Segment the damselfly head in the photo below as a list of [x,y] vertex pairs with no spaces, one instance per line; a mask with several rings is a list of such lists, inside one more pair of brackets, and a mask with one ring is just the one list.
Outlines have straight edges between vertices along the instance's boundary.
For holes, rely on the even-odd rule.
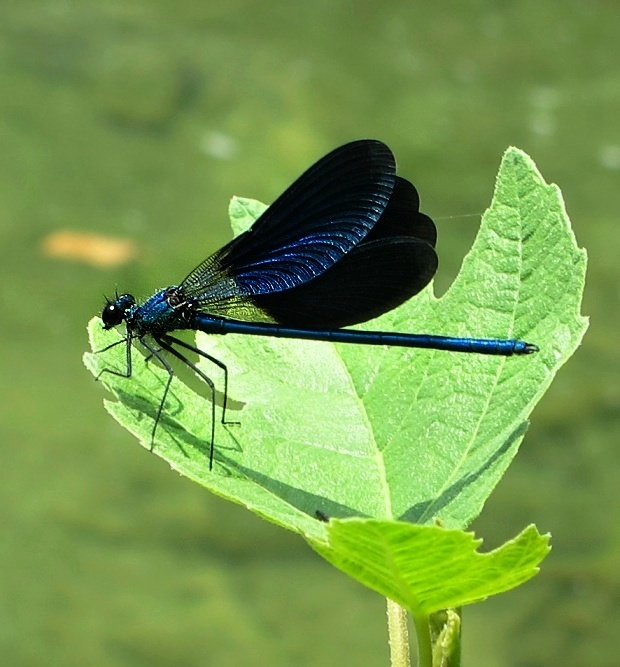
[[108,300],[102,311],[101,317],[104,325],[104,329],[108,330],[119,325],[122,321],[126,319],[128,311],[136,305],[135,298],[130,294],[116,295],[114,300]]

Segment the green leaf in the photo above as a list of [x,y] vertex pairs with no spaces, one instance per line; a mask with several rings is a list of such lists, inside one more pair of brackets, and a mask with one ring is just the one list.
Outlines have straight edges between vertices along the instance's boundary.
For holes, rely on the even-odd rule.
[[252,199],[234,196],[231,200],[228,211],[232,230],[235,237],[248,230],[256,219],[267,209],[267,205]]
[[534,576],[538,571],[538,565],[549,552],[548,536],[540,535],[534,526],[529,526],[516,537],[493,551],[482,554],[477,551],[482,542],[469,533],[458,530],[447,530],[437,526],[426,526],[368,519],[331,520],[328,531],[329,549],[320,543],[313,543],[318,552],[337,567],[368,587],[393,600],[419,618],[444,609],[459,607],[478,602],[490,596],[512,589]]
[[[212,405],[175,377],[157,434],[154,452],[183,474],[272,521],[320,542],[327,540],[325,524],[314,519],[317,510],[335,518],[361,516],[425,524],[439,519],[448,528],[466,526],[478,513],[515,454],[526,429],[528,416],[559,368],[578,346],[587,324],[580,312],[586,254],[576,246],[558,188],[545,184],[530,158],[515,148],[504,155],[491,208],[485,213],[478,237],[450,291],[436,300],[430,287],[403,306],[360,328],[465,336],[522,338],[541,347],[539,354],[508,358],[395,348],[382,348],[230,335],[197,335],[198,346],[227,365],[230,374],[229,393],[233,409],[227,417],[241,425],[222,426],[217,408],[216,461],[213,472],[209,470],[208,446]],[[100,379],[120,400],[105,403],[111,414],[150,448],[152,426],[167,375],[153,363],[145,364],[135,354],[134,373],[129,381],[106,373]],[[125,369],[123,344],[99,354],[87,354],[84,361],[95,375],[105,368]],[[232,217],[241,229],[263,209],[260,204],[238,199],[231,202]],[[100,349],[119,338],[119,332],[103,332],[97,319],[89,327],[93,349]],[[223,372],[213,365],[202,366],[221,390]]]

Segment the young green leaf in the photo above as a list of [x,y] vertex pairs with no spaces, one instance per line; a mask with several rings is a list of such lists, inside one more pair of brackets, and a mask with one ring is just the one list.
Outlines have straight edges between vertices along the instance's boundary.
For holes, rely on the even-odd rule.
[[473,534],[457,530],[449,530],[436,526],[423,526],[400,522],[381,521],[369,519],[330,520],[328,531],[329,548],[317,541],[312,544],[316,550],[334,565],[368,587],[395,601],[416,616],[427,616],[435,612],[478,602],[490,596],[512,589],[534,576],[538,571],[538,565],[549,552],[548,537],[540,535],[534,526],[529,526],[516,537],[493,551],[481,554],[477,550],[483,541],[474,538]]

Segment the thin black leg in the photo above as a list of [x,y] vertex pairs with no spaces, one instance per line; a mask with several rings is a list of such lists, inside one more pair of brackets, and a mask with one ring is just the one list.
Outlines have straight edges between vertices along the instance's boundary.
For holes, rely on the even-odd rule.
[[[206,383],[209,388],[211,396],[211,431],[209,465],[210,471],[213,467],[216,414],[216,403],[215,399],[216,391],[214,382],[192,362],[172,346],[177,345],[206,359],[222,369],[224,376],[224,395],[221,422],[228,425],[240,423],[226,420],[226,413],[228,398],[228,369],[224,363],[200,349],[173,336],[165,335],[154,337],[156,346],[146,338],[139,338],[139,341],[148,353],[145,358],[147,362],[153,358],[157,360],[168,374],[162,398],[159,405],[152,430],[150,450],[153,450],[156,432],[160,421],[175,372],[173,368],[160,352],[164,351],[168,352],[191,369],[196,375]],[[104,352],[122,343],[126,343],[126,368],[124,372],[106,368],[96,376],[97,381],[105,372],[123,378],[130,378],[132,374],[132,342],[134,337],[129,332],[126,337],[107,346],[97,352]]]
[[[229,375],[227,366],[221,361],[205,352],[199,348],[175,337],[168,334],[162,337],[167,340],[169,344],[176,344],[206,359],[221,369],[224,374],[224,393],[221,423],[228,425],[239,425],[239,422],[226,420],[226,413],[228,401],[228,379]],[[193,370],[199,374],[197,369],[193,368]]]
[[111,344],[96,352],[97,353],[104,352],[125,342],[126,344],[126,370],[124,373],[116,370],[106,368],[100,371],[95,379],[97,382],[104,373],[109,373],[118,377],[129,378],[132,374],[132,362],[131,349],[132,337],[129,332],[126,337]]
[[151,439],[150,451],[153,451],[156,431],[159,423],[174,374],[174,369],[160,353],[162,348],[157,349],[152,346],[147,340],[140,338],[141,343],[149,353],[148,359],[155,357],[161,364],[168,374],[168,379],[166,383],[163,395],[159,405],[152,432]]
[[[216,416],[215,411],[215,385],[213,381],[193,363],[172,346],[180,342],[182,346],[194,352],[195,348],[169,335],[164,335],[155,339],[162,349],[167,351],[178,359],[191,369],[201,379],[208,385],[211,395],[211,435],[209,465],[209,469],[212,470],[213,466],[215,431]],[[207,356],[205,352],[200,356]]]

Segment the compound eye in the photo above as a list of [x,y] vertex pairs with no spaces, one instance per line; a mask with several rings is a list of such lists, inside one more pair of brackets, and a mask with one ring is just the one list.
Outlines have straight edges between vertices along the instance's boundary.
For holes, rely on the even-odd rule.
[[108,301],[101,312],[101,318],[103,321],[103,329],[111,329],[118,326],[125,318],[126,312],[126,305],[120,303],[120,298],[115,301]]
[[110,329],[119,325],[124,320],[124,309],[119,306],[117,302],[109,302],[103,309],[101,317],[104,325],[104,329]]
[[114,300],[108,300],[104,307],[101,315],[104,325],[104,329],[109,329],[119,325],[123,320],[127,320],[136,304],[135,298],[130,294],[117,295]]

